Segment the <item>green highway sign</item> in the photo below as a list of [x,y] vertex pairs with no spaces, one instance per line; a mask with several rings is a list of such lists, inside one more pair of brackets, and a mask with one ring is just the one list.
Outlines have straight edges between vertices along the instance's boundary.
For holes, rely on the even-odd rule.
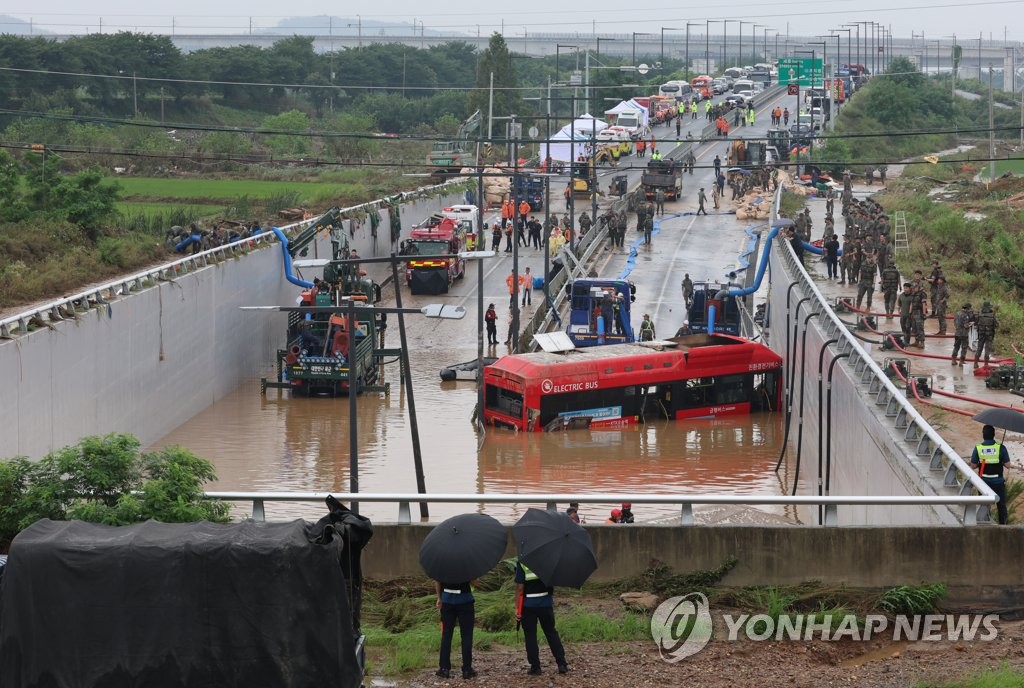
[[795,58],[780,58],[778,62],[778,79],[781,84],[798,83],[803,88],[821,87],[824,79],[822,58],[797,57]]

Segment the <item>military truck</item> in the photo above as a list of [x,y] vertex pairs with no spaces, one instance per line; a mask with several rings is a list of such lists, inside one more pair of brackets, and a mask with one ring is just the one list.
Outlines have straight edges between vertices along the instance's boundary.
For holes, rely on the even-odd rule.
[[666,200],[676,200],[680,197],[682,189],[682,175],[684,166],[682,160],[675,160],[671,158],[664,158],[660,160],[650,160],[641,178],[641,186],[645,196],[649,199],[653,199],[660,188],[663,192]]

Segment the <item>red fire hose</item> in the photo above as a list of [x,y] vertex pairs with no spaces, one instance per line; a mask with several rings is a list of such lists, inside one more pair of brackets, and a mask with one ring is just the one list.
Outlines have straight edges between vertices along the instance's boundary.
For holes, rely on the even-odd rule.
[[[866,311],[860,309],[852,305],[850,302],[843,298],[839,300],[846,305],[851,310],[861,314],[868,315],[872,315],[878,317],[886,317],[886,313],[881,313]],[[946,315],[944,319],[951,320],[955,317],[951,315]]]
[[[916,400],[924,404],[961,415],[972,417],[977,413],[943,405],[925,399],[921,397],[917,389],[917,383],[915,379],[909,382],[910,388]],[[890,366],[897,376],[906,384],[908,383],[907,379],[900,371],[895,362],[890,364]],[[940,393],[937,389],[932,392]]]

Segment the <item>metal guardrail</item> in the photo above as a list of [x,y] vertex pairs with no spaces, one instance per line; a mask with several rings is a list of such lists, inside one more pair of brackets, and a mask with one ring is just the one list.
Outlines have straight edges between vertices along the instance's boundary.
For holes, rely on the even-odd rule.
[[898,505],[915,506],[960,504],[985,508],[993,500],[981,495],[935,496],[812,496],[700,494],[580,494],[558,493],[482,494],[443,493],[431,494],[397,493],[264,492],[206,492],[205,499],[233,502],[252,502],[252,520],[265,521],[265,505],[269,502],[297,502],[320,503],[329,495],[342,502],[391,503],[398,505],[397,524],[412,524],[412,503],[453,503],[478,505],[497,504],[543,504],[547,510],[557,510],[557,505],[575,502],[582,504],[618,504],[624,502],[635,504],[671,504],[680,506],[680,525],[687,526],[695,525],[693,507],[697,505],[731,504],[748,505],[823,506],[825,511],[823,526],[837,526],[839,506],[877,506]]
[[[54,322],[77,318],[78,314],[148,287],[157,282],[171,280],[182,275],[245,253],[252,249],[278,242],[272,232],[264,232],[258,235],[193,254],[87,289],[73,295],[54,300],[0,320],[0,338],[13,338],[15,334],[27,334],[31,325],[46,326],[47,322]],[[460,184],[462,180],[456,179],[437,185],[422,187],[414,191],[395,195],[401,200],[419,194]],[[308,225],[316,217],[278,227],[284,231]],[[381,203],[384,198],[342,209],[343,212]]]
[[[798,259],[788,240],[775,243],[789,269],[796,277],[798,287],[822,314],[821,324],[828,339],[838,339],[838,344],[830,345],[849,357],[840,364],[851,369],[877,407],[884,408],[885,417],[893,423],[895,429],[904,433],[904,441],[912,445],[916,456],[926,458],[927,470],[942,474],[943,486],[956,494],[943,496],[936,504],[963,504],[965,509],[962,521],[964,525],[973,525],[980,521],[990,521],[989,506],[997,501],[995,493],[936,431],[892,382],[839,318]],[[971,494],[978,492],[978,502],[960,502],[960,497]],[[776,217],[783,189],[780,185],[772,215]]]

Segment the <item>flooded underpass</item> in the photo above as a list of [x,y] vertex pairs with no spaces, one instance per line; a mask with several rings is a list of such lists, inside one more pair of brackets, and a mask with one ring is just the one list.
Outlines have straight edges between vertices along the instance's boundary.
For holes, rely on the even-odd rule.
[[[467,351],[422,348],[410,355],[427,491],[450,493],[694,493],[778,495],[792,491],[791,446],[779,472],[775,471],[784,436],[783,413],[762,413],[718,419],[661,421],[619,430],[574,430],[552,433],[520,433],[491,428],[482,440],[471,421],[477,390],[472,382],[440,382],[437,372],[442,366],[473,356]],[[259,379],[255,377],[154,444],[156,448],[177,443],[214,462],[219,480],[208,489],[228,491],[349,491],[349,403],[347,398],[303,398],[272,390],[261,397]],[[390,365],[384,375],[391,384],[390,395],[371,393],[358,397],[356,430],[359,450],[359,485],[362,492],[416,492],[416,485],[407,395],[399,383],[397,366]],[[813,517],[788,507],[704,507],[695,508],[697,522],[764,523],[801,522]],[[267,504],[268,518],[315,517],[323,511],[318,504]],[[634,510],[639,521],[679,521],[679,505],[638,505]],[[397,505],[362,503],[361,511],[378,520],[396,520]],[[503,520],[514,520],[532,504],[488,505],[487,512]],[[468,510],[465,504],[431,504],[431,520]],[[603,522],[613,505],[583,506],[583,515],[591,522]],[[236,519],[247,515],[251,505],[238,503],[234,511]]]

